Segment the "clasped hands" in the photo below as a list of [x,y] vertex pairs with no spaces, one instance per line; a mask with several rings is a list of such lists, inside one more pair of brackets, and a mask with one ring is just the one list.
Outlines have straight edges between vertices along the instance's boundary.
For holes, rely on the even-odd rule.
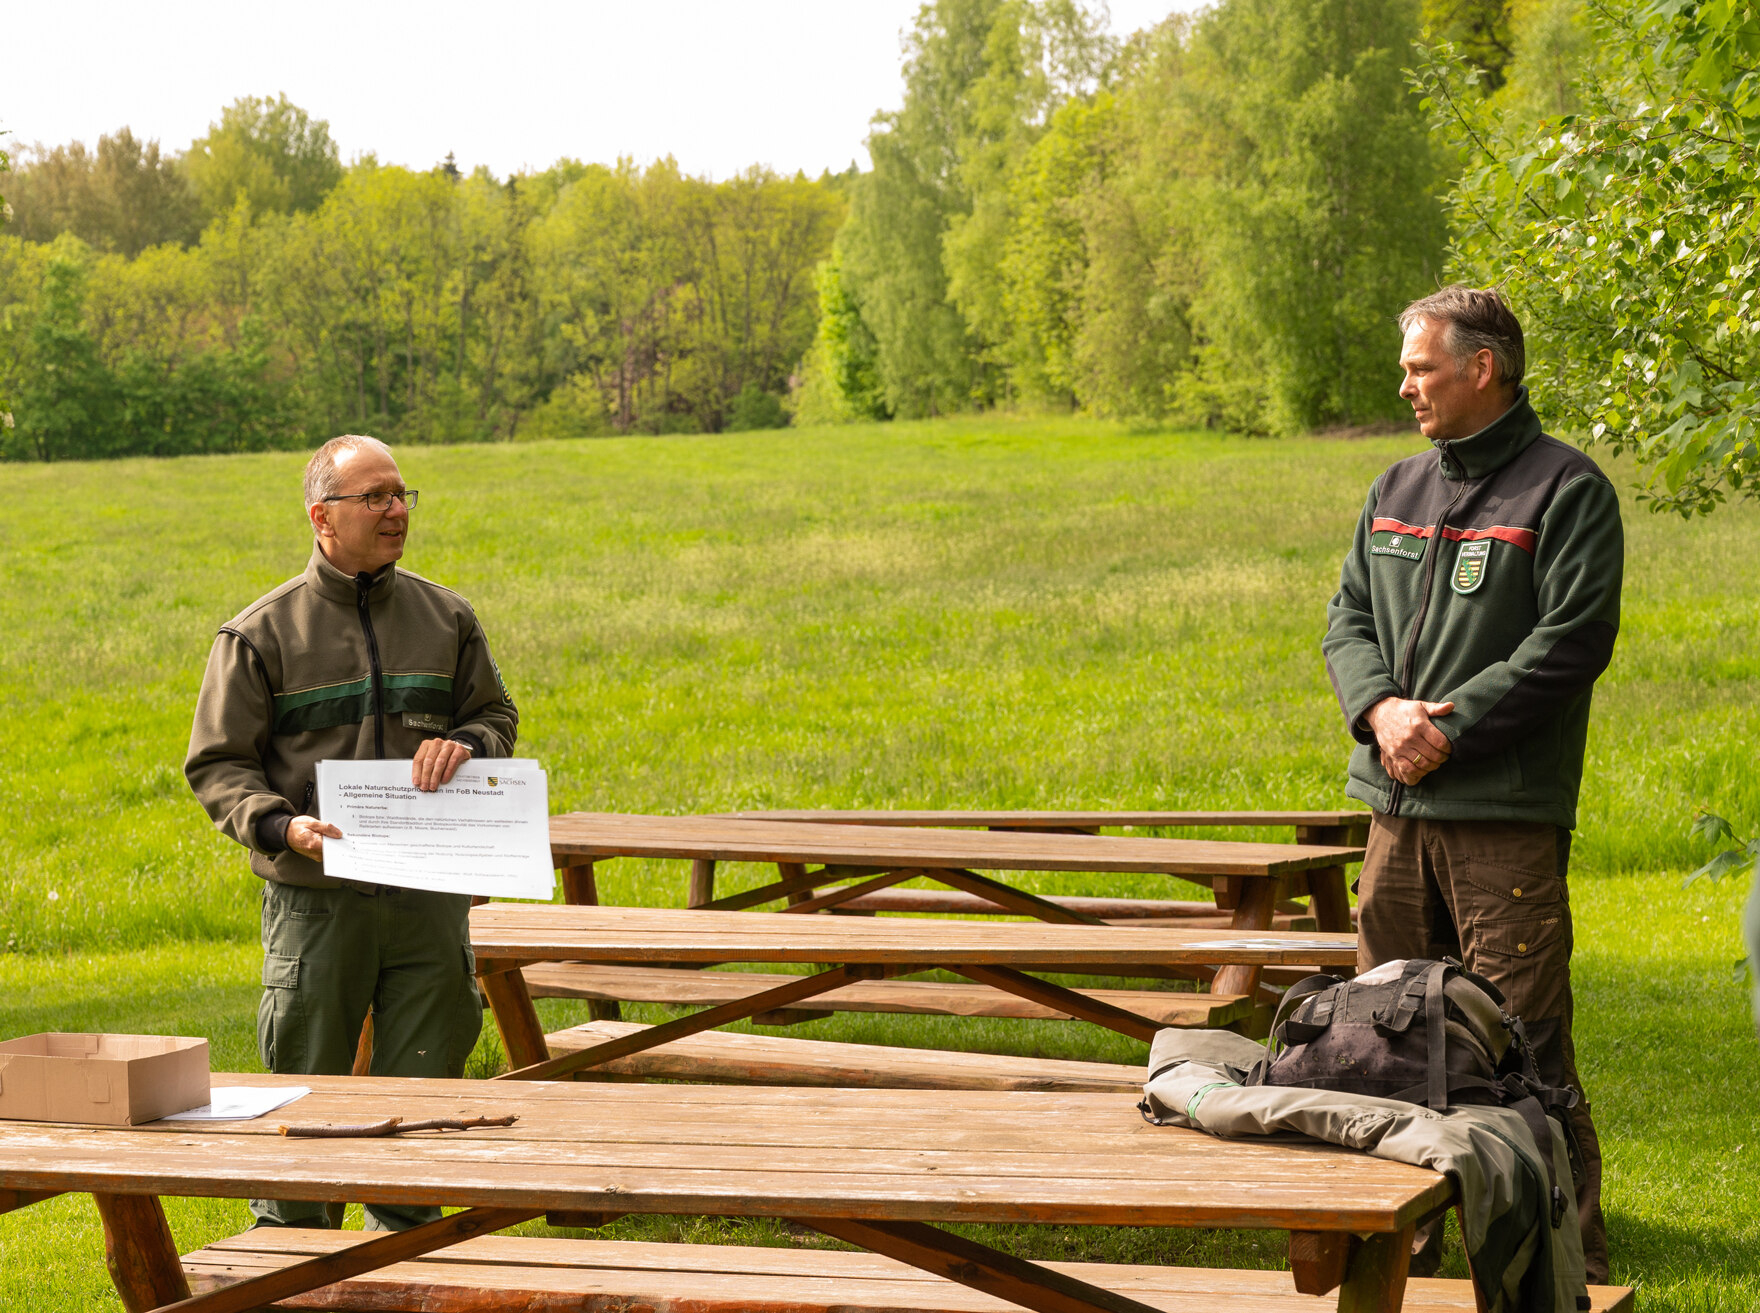
[[1390,697],[1374,704],[1362,718],[1375,735],[1384,768],[1392,778],[1408,786],[1415,785],[1447,761],[1452,751],[1452,742],[1433,722],[1433,718],[1451,713],[1455,707],[1452,702],[1429,702]]
[[[433,791],[451,781],[457,770],[473,754],[468,746],[454,740],[432,738],[421,743],[412,762],[411,781],[421,791]],[[314,860],[321,860],[324,837],[342,838],[340,829],[311,816],[301,815],[293,818],[288,825],[285,839],[289,847]]]

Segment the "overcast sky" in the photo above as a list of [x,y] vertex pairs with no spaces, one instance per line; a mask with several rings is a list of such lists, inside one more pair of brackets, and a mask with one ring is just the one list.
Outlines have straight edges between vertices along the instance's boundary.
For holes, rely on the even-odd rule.
[[[124,125],[177,151],[204,132],[221,107],[242,95],[284,93],[316,117],[327,119],[345,160],[371,150],[384,162],[426,168],[453,151],[463,169],[486,163],[496,174],[546,166],[563,155],[606,163],[625,153],[643,161],[671,153],[686,171],[723,178],[756,161],[786,172],[867,164],[861,144],[873,113],[900,103],[899,38],[920,0],[502,0],[497,4],[451,0],[305,0],[301,3],[60,0],[16,6],[0,22],[0,124],[10,146],[95,139]],[[1197,0],[1111,0],[1112,27],[1123,36]]]

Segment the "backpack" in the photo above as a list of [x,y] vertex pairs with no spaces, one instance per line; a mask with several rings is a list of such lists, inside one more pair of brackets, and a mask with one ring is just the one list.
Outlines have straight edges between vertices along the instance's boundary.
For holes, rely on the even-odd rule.
[[1565,1202],[1552,1168],[1552,1137],[1546,1115],[1553,1114],[1565,1128],[1572,1173],[1580,1175],[1580,1155],[1567,1113],[1581,1099],[1576,1089],[1549,1087],[1541,1081],[1522,1022],[1505,1011],[1505,998],[1491,982],[1454,961],[1413,959],[1370,974],[1368,982],[1327,975],[1308,976],[1289,988],[1275,1015],[1266,1054],[1251,1070],[1245,1083],[1349,1092],[1421,1104],[1441,1113],[1453,1103],[1503,1106],[1520,1113],[1532,1133],[1551,1186],[1553,1225],[1562,1218]]

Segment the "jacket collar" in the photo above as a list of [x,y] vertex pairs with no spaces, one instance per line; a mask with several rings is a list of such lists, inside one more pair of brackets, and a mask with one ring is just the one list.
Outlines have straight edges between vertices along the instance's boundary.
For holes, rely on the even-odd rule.
[[1521,387],[1513,404],[1499,417],[1484,428],[1466,438],[1433,444],[1438,448],[1440,471],[1446,480],[1475,479],[1491,473],[1510,462],[1541,436],[1541,424],[1530,403],[1527,388]]
[[[305,582],[326,599],[350,605],[358,604],[358,590],[355,577],[342,572],[329,562],[315,544],[304,574]],[[369,591],[370,603],[377,603],[389,598],[395,586],[397,567],[391,563],[372,576]]]

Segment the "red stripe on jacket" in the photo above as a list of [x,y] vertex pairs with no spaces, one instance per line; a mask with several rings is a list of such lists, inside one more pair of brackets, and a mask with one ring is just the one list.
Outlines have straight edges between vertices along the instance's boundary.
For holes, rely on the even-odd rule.
[[[1506,526],[1494,526],[1481,529],[1446,529],[1443,535],[1446,540],[1455,541],[1494,538],[1508,542],[1533,555],[1537,546],[1537,534],[1531,530]],[[1427,539],[1435,535],[1435,526],[1416,527],[1390,518],[1377,518],[1372,521],[1371,533],[1385,531]]]

